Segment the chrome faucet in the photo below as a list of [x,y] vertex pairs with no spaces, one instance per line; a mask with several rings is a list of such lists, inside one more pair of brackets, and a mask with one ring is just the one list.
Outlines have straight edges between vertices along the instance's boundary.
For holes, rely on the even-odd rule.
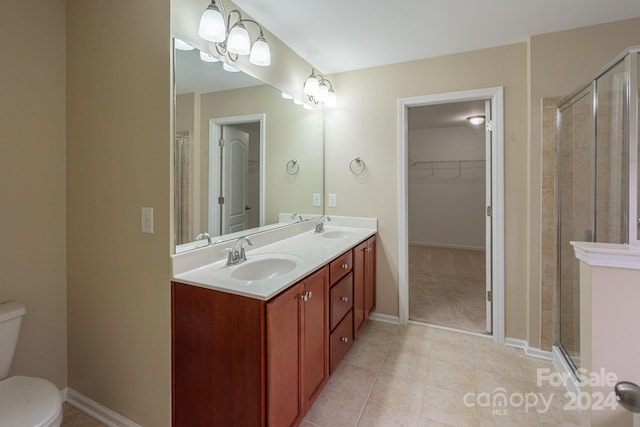
[[247,245],[254,245],[249,238],[245,236],[241,236],[236,242],[235,249],[230,247],[222,249],[222,252],[228,252],[227,262],[226,265],[235,265],[243,262],[247,260],[246,256],[245,247]]
[[330,216],[324,215],[320,217],[319,216],[318,222],[315,227],[315,234],[324,232],[324,224],[325,220],[330,221],[331,221],[331,218],[329,217]]
[[212,244],[211,238],[209,234],[206,232],[201,232],[196,236],[196,240],[201,240],[206,239],[207,241],[207,245],[204,246],[208,246]]
[[302,222],[304,221],[302,216],[300,215],[301,214],[296,213],[292,214],[291,219],[297,219],[297,222]]

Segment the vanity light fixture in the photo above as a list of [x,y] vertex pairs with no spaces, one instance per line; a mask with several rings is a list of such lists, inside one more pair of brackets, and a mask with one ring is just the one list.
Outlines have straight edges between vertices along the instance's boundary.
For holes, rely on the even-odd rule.
[[202,61],[211,63],[215,62],[219,62],[219,59],[209,53],[204,51],[200,51],[199,54],[200,54],[200,58]]
[[322,103],[328,107],[333,107],[337,105],[337,97],[333,89],[332,84],[329,80],[320,75],[316,75],[313,68],[312,72],[305,82],[303,90],[312,104],[317,105],[318,103]]
[[[218,0],[222,10],[218,7],[216,0],[212,0],[201,16],[199,27],[199,36],[204,39],[215,44],[215,48],[218,53],[233,62],[237,61],[239,55],[249,55],[249,63],[260,66],[269,66],[271,62],[270,48],[264,36],[262,27],[255,20],[242,18],[241,12],[235,9],[226,14],[222,0]],[[252,46],[245,23],[251,23],[257,26],[259,30],[259,35]],[[236,19],[232,24],[231,19],[235,13]]]
[[292,100],[293,98],[294,97],[285,92],[282,92],[282,98],[288,100]]
[[485,120],[485,116],[483,115],[473,115],[475,116],[471,116],[467,117],[467,120],[473,125],[481,125]]

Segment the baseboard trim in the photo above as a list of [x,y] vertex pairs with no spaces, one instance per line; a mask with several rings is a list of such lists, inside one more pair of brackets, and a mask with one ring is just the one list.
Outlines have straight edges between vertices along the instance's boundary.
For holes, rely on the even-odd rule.
[[110,427],[141,427],[141,426],[104,406],[82,394],[68,387],[63,390],[64,401],[97,420]]
[[505,345],[516,348],[522,349],[526,355],[533,357],[550,361],[553,361],[553,356],[552,352],[539,349],[540,348],[530,347],[527,341],[513,338],[505,338]]
[[394,316],[376,313],[372,313],[369,318],[372,320],[377,321],[394,324],[398,325],[400,322],[399,323],[399,318],[398,316]]

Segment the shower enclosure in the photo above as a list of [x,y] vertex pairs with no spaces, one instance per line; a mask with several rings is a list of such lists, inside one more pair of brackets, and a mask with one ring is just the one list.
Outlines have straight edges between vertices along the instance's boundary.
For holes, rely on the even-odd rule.
[[638,157],[638,58],[640,47],[628,50],[611,63],[589,84],[575,92],[560,103],[557,110],[558,132],[558,316],[557,345],[574,373],[580,366],[580,295],[579,262],[575,257],[571,241],[638,244]]

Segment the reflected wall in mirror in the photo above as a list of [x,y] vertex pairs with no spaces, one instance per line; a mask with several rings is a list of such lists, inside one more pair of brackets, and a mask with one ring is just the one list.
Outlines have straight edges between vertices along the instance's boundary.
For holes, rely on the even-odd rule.
[[323,194],[323,126],[322,111],[307,110],[289,100],[283,99],[279,91],[241,72],[223,71],[221,62],[209,63],[201,61],[198,50],[187,51],[175,50],[175,74],[174,221],[176,252],[195,248],[206,244],[206,240],[196,242],[196,235],[206,231],[215,242],[294,222],[288,215],[282,223],[279,218],[285,213],[300,213],[302,217],[322,215],[323,206],[313,206],[313,194]]

